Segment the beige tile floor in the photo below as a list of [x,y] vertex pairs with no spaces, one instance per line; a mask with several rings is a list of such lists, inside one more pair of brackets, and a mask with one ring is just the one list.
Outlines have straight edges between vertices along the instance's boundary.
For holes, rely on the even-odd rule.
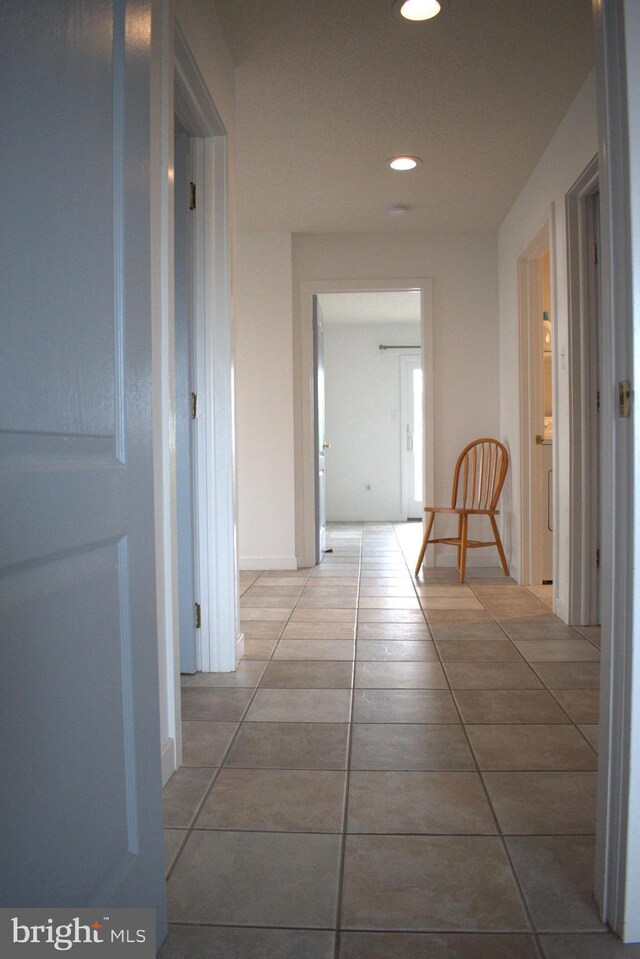
[[324,562],[313,570],[241,573],[241,613],[247,653],[236,674],[183,677],[184,764],[165,788],[170,933],[162,959],[520,959],[605,959],[640,956],[639,947],[622,947],[601,924],[592,897],[599,629],[570,630],[550,613],[548,590],[538,596],[491,569],[471,568],[462,587],[454,569],[430,570],[415,580],[410,570],[418,549],[419,525],[348,524],[332,526]]

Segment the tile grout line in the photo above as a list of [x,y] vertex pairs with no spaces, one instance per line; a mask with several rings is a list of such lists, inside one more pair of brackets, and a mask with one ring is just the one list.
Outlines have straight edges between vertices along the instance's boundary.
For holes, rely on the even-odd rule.
[[341,944],[341,933],[343,902],[344,874],[346,851],[348,815],[350,796],[351,759],[353,732],[353,719],[355,700],[355,681],[357,632],[359,619],[359,604],[362,575],[362,567],[365,524],[362,523],[360,535],[360,547],[354,628],[353,663],[350,707],[348,729],[346,761],[345,792],[340,854],[338,872],[338,882],[336,902],[335,925],[334,959],[339,959]]

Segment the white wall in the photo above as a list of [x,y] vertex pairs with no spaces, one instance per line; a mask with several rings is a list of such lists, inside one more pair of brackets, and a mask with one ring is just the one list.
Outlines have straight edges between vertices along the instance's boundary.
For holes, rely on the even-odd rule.
[[557,359],[556,409],[554,417],[554,441],[557,446],[558,496],[556,516],[560,563],[555,575],[556,612],[565,619],[568,607],[568,527],[569,477],[567,444],[569,423],[568,326],[568,293],[565,201],[567,193],[597,152],[597,138],[594,83],[592,75],[581,90],[521,193],[500,228],[498,240],[500,379],[500,420],[501,438],[508,445],[511,455],[511,478],[504,497],[503,524],[505,548],[509,551],[513,575],[519,578],[521,544],[519,511],[520,467],[518,288],[518,260],[548,219],[554,214],[554,230],[552,238],[552,303],[554,315],[554,355]]
[[325,415],[326,439],[330,446],[326,453],[327,521],[371,521],[400,520],[402,516],[402,445],[400,357],[402,350],[380,351],[379,344],[420,344],[420,322],[359,323],[327,324],[324,329]]
[[294,523],[292,297],[291,274],[291,234],[253,234],[239,236],[237,251],[236,384],[239,555],[241,569],[296,568]]
[[[496,236],[492,234],[462,235],[378,235],[362,234],[340,235],[294,235],[293,256],[294,314],[298,324],[300,316],[300,284],[320,280],[384,280],[420,277],[433,279],[434,332],[433,336],[436,498],[441,503],[448,504],[455,461],[464,444],[475,438],[499,433],[499,394]],[[303,452],[299,442],[302,392],[308,386],[297,376],[295,383],[296,419],[296,524],[298,551],[304,550],[301,538],[303,533],[301,491]],[[498,564],[497,552],[488,549],[473,551],[472,562]],[[446,563],[455,561],[455,551],[442,547],[442,558]],[[300,347],[296,333],[295,349]]]

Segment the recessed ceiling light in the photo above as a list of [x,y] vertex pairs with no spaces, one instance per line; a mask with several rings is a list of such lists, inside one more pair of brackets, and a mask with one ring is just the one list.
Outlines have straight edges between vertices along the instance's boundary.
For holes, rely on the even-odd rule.
[[442,0],[395,0],[393,7],[394,13],[398,16],[414,22],[423,21],[434,18],[440,13],[442,6]]
[[410,210],[410,206],[403,204],[393,204],[387,207],[387,211],[388,215],[395,217],[401,217],[406,215]]
[[402,155],[393,157],[387,161],[387,162],[391,169],[399,171],[405,171],[412,170],[422,163],[421,159],[414,156]]

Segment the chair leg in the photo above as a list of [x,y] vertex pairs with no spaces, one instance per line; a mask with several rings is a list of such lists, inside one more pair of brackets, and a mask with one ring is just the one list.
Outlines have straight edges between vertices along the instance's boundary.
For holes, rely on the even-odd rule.
[[423,539],[422,545],[415,569],[415,576],[419,574],[424,558],[435,517],[435,513],[430,512],[429,517]]
[[509,576],[509,569],[503,547],[496,521],[494,516],[489,516],[495,538],[495,543],[497,547],[503,571],[505,576]]
[[468,514],[462,514],[462,525],[460,551],[460,563],[459,565],[460,577],[461,584],[465,579],[466,565],[467,537],[468,529]]
[[462,527],[463,515],[461,512],[458,516],[458,526],[457,537],[459,541],[457,549],[457,566],[459,570],[461,561],[461,547]]

